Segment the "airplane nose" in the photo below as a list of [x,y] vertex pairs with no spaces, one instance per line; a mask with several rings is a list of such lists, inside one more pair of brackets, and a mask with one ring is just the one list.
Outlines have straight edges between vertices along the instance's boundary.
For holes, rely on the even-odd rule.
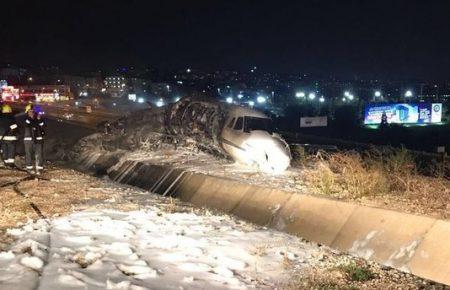
[[263,166],[266,167],[266,171],[275,174],[279,174],[285,171],[289,167],[290,163],[290,155],[287,148],[275,139],[272,145],[265,149],[266,160],[266,164]]
[[267,173],[274,174],[280,174],[286,170],[289,166],[291,157],[290,153],[289,148],[286,144],[279,139],[271,136],[266,133],[263,137],[253,133],[247,142],[244,147],[246,147],[247,154],[249,154],[249,158],[252,162],[258,166],[260,171]]

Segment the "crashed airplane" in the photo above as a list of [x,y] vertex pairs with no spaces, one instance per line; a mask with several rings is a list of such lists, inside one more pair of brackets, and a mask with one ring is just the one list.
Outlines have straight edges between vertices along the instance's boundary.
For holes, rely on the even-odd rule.
[[186,97],[166,107],[148,109],[134,112],[114,122],[105,124],[105,128],[98,128],[106,134],[100,138],[94,135],[86,137],[80,141],[73,151],[74,157],[85,150],[97,150],[101,148],[111,151],[120,150],[132,151],[137,150],[150,150],[155,151],[166,143],[176,146],[193,146],[197,149],[203,151],[220,158],[231,158],[237,163],[252,167],[258,171],[273,174],[279,174],[285,171],[290,165],[291,155],[288,144],[272,129],[272,120],[264,114],[252,109],[199,98]]
[[230,110],[221,134],[221,147],[236,161],[250,166],[255,165],[263,172],[279,174],[285,171],[290,164],[291,156],[288,144],[283,140],[279,134],[273,132],[272,124],[272,120],[262,113],[251,109],[239,107],[235,107]]
[[169,134],[179,134],[192,137],[198,137],[198,142],[203,142],[205,136],[212,140],[212,145],[220,148],[230,156],[238,163],[254,167],[258,170],[267,173],[278,174],[283,172],[290,166],[291,155],[288,144],[282,139],[280,135],[274,132],[271,119],[261,112],[248,108],[215,102],[198,100],[190,98],[184,98],[169,107],[166,113],[166,127]]

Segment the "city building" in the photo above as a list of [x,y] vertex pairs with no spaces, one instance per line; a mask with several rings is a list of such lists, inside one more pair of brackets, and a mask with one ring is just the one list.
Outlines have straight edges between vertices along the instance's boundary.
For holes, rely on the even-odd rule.
[[20,100],[24,101],[27,100],[34,100],[37,102],[51,102],[66,101],[75,97],[71,90],[70,86],[66,85],[23,85],[18,87],[20,94]]
[[109,95],[114,98],[118,98],[123,97],[129,93],[127,83],[128,83],[128,79],[122,76],[109,76],[104,79],[104,88],[103,92]]

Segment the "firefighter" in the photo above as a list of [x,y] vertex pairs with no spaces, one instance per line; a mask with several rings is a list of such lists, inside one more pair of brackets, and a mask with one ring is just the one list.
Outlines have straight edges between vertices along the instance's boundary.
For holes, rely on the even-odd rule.
[[[26,168],[27,171],[32,174],[33,173],[39,175],[43,169],[43,143],[45,132],[45,122],[43,118],[43,113],[36,107],[27,108],[26,116],[24,124],[24,140]],[[33,167],[35,167],[35,171],[33,171]]]
[[31,102],[28,102],[25,108],[25,113],[26,113],[31,109],[32,109],[33,106]]
[[10,167],[14,167],[16,149],[16,145],[18,128],[16,121],[11,108],[8,104],[3,104],[1,109],[0,124],[0,148],[2,152],[2,159],[5,166]]

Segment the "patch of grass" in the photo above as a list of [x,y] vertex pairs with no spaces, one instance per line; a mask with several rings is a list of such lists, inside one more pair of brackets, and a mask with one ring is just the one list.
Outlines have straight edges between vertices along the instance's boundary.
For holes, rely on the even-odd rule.
[[352,285],[350,286],[348,282],[340,280],[340,279],[329,272],[324,271],[314,272],[311,272],[305,276],[294,276],[288,284],[281,287],[281,289],[292,290],[301,290],[305,289],[322,290],[355,290],[359,288]]
[[[401,149],[387,149],[382,152],[374,149],[361,153],[353,151],[346,151],[323,155],[315,160],[314,165],[305,169],[306,184],[317,192],[326,195],[337,195],[341,197],[355,198],[381,196],[402,196],[414,201],[422,201],[424,210],[434,208],[442,208],[442,204],[447,204],[450,186],[450,182],[441,174],[434,177],[421,175],[413,157],[409,151],[401,147]],[[424,198],[433,195],[435,199]]]
[[326,163],[322,162],[321,161],[318,165],[317,173],[318,173],[315,177],[315,183],[317,187],[318,190],[323,194],[327,195],[331,195],[335,190],[335,184],[336,180],[335,175]]
[[332,282],[326,281],[321,281],[316,283],[313,285],[309,285],[313,287],[310,289],[321,290],[336,290],[341,289],[338,284]]
[[328,164],[331,170],[338,175],[338,181],[343,189],[349,192],[353,196],[357,197],[374,195],[387,192],[389,189],[389,178],[384,173],[384,171],[380,163],[376,162],[369,164],[365,163],[361,155],[355,152],[340,152],[338,153],[332,154],[328,160]]
[[394,150],[389,154],[381,161],[384,171],[389,174],[392,178],[390,180],[390,186],[392,190],[411,191],[411,187],[415,176],[418,174],[416,164],[412,156],[405,148],[400,148],[402,149]]
[[293,165],[298,166],[305,166],[308,160],[308,155],[305,150],[304,147],[300,146],[296,146],[291,148],[292,159],[293,161]]
[[347,264],[339,266],[339,269],[348,275],[349,279],[352,281],[363,282],[368,281],[374,278],[375,274],[368,267],[364,266],[357,265],[356,263],[352,262]]

